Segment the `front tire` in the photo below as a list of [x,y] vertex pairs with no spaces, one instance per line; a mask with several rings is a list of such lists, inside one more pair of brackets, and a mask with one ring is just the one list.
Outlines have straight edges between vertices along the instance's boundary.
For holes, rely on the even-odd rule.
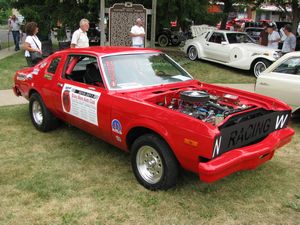
[[160,47],[164,47],[168,46],[169,42],[168,36],[164,34],[163,34],[159,36],[158,39],[158,43]]
[[265,59],[260,59],[255,62],[254,62],[253,66],[252,71],[255,77],[259,77],[259,75],[271,65],[271,62]]
[[132,155],[131,162],[133,171],[136,178],[141,185],[148,189],[153,190],[166,190],[176,185],[177,180],[179,171],[179,166],[177,161],[173,153],[167,143],[163,139],[158,136],[154,134],[146,134],[136,139],[136,140],[133,144],[131,150]]
[[195,61],[198,57],[198,52],[196,47],[195,46],[191,46],[188,50],[188,58],[193,61]]
[[52,130],[58,127],[59,123],[59,120],[55,117],[52,114],[47,108],[43,101],[41,97],[38,93],[33,93],[35,94],[32,94],[29,100],[29,110],[31,119],[33,124],[36,128],[36,129],[40,131],[45,132]]

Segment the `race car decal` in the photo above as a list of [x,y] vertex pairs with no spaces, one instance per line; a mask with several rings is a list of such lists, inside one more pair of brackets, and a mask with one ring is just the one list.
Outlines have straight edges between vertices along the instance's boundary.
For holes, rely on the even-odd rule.
[[118,134],[122,135],[122,126],[119,120],[115,119],[114,120],[113,119],[111,124],[112,128],[112,131]]
[[255,118],[221,129],[220,128],[221,135],[215,138],[213,150],[213,158],[214,158],[230,150],[245,146],[251,144],[258,142],[263,139],[271,133],[277,130],[287,127],[288,121],[289,121],[290,111],[276,111],[265,115]]
[[101,93],[100,93],[90,90],[66,84],[63,88],[61,96],[62,104],[62,105],[64,112],[68,113],[76,117],[93,124],[98,126],[97,108],[97,104],[100,98]]

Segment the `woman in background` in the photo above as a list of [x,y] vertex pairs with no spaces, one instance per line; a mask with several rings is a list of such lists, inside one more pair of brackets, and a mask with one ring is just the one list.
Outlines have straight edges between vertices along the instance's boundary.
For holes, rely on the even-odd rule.
[[41,58],[32,59],[31,55],[35,52],[38,52],[41,57],[42,53],[42,45],[39,39],[36,35],[38,33],[39,29],[36,22],[28,22],[30,23],[26,24],[25,30],[27,35],[24,43],[23,47],[25,51],[25,57],[29,66],[31,67],[35,65],[40,61],[43,59]]

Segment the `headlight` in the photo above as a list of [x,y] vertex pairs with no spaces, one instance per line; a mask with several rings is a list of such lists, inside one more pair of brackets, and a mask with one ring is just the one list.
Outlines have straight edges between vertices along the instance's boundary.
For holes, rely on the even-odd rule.
[[276,60],[280,58],[282,56],[281,52],[274,52],[273,54],[273,58],[277,59]]

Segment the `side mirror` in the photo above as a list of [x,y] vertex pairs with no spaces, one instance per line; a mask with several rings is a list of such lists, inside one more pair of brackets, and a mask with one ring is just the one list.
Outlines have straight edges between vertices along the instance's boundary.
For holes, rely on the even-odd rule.
[[226,41],[222,41],[221,44],[223,45],[227,45],[227,42]]

